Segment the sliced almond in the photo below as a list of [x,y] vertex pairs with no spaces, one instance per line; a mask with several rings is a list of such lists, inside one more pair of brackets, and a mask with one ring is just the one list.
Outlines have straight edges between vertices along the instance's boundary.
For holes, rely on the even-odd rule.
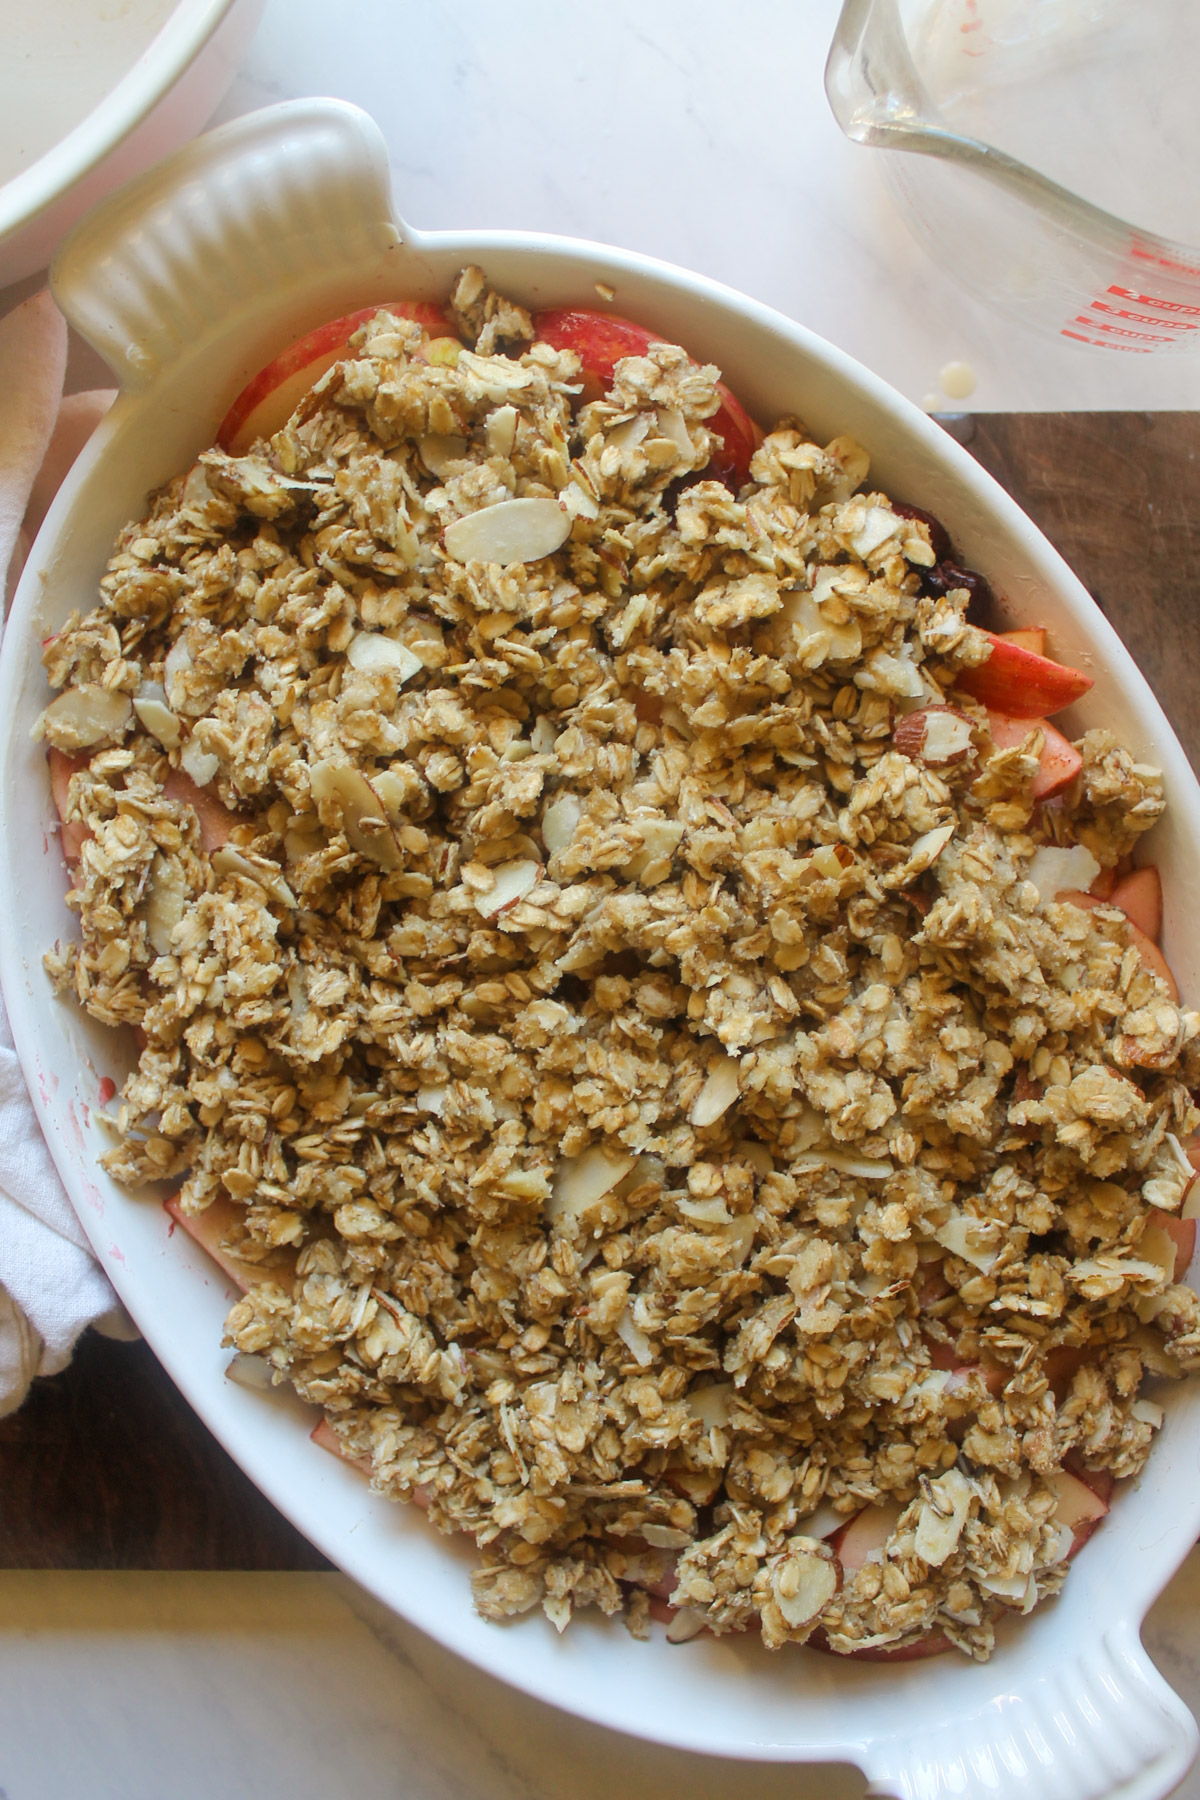
[[543,843],[548,855],[554,855],[567,848],[571,842],[582,815],[582,805],[577,795],[569,791],[564,791],[551,800],[543,811],[541,826]]
[[180,637],[172,646],[165,659],[163,675],[163,683],[166,702],[173,707],[180,706],[187,697],[182,685],[176,692],[176,685],[182,675],[193,666],[193,660],[185,637]]
[[64,691],[46,708],[39,721],[38,735],[45,735],[57,749],[72,752],[106,740],[118,739],[124,734],[132,714],[132,704],[127,694],[91,682]]
[[488,891],[474,894],[474,904],[480,916],[486,918],[494,917],[519,902],[535,887],[541,875],[541,864],[531,859],[519,859],[494,866],[491,871],[493,883]]
[[165,692],[157,683],[145,683],[133,700],[133,709],[144,728],[166,749],[176,748],[180,744],[181,728],[179,720],[166,704]]
[[145,915],[148,939],[156,954],[162,956],[172,954],[172,932],[184,916],[186,889],[182,869],[176,860],[169,860],[160,853],[155,856],[151,866]]
[[953,1211],[948,1221],[934,1232],[935,1240],[953,1254],[970,1263],[984,1274],[989,1274],[999,1255],[997,1244],[998,1233],[996,1228],[960,1211]]
[[351,640],[346,653],[348,662],[355,670],[367,673],[394,673],[401,682],[407,681],[424,668],[420,658],[403,643],[379,633],[357,632]]
[[537,561],[559,550],[570,535],[571,521],[566,510],[556,498],[523,498],[502,501],[459,519],[445,528],[444,541],[447,553],[460,563],[481,562],[506,566]]
[[835,1594],[838,1581],[837,1565],[827,1546],[817,1540],[801,1537],[790,1540],[788,1552],[777,1560],[771,1571],[772,1596],[788,1626],[794,1631],[814,1621]]
[[690,1120],[694,1127],[703,1128],[715,1123],[738,1098],[740,1084],[738,1060],[723,1054],[715,1060],[693,1105]]
[[352,766],[326,760],[312,766],[310,773],[311,791],[316,802],[328,801],[339,815],[341,828],[353,849],[387,871],[398,869],[402,862],[401,851],[382,801],[364,775]]
[[651,1340],[634,1321],[630,1308],[626,1306],[619,1318],[616,1327],[617,1334],[626,1345],[640,1366],[646,1367],[654,1361],[654,1348]]
[[180,750],[180,767],[199,788],[207,787],[217,774],[220,764],[216,755],[204,749],[203,745],[194,737],[190,737]]
[[580,1217],[621,1182],[636,1165],[637,1157],[627,1152],[610,1150],[599,1145],[591,1147],[575,1158],[563,1160],[555,1174],[550,1198],[546,1206],[546,1216],[553,1224],[564,1224]]
[[214,852],[211,858],[211,866],[217,875],[234,874],[253,880],[282,905],[293,908],[297,905],[295,896],[278,867],[268,858],[246,853],[226,844]]
[[919,759],[928,764],[946,765],[962,761],[972,750],[972,723],[967,716],[950,707],[934,706],[908,712],[898,719],[893,732],[893,744],[898,751],[913,759]]
[[508,458],[513,450],[519,414],[513,405],[508,404],[496,408],[487,419],[485,433],[488,450],[493,455]]
[[1034,885],[1043,901],[1052,900],[1058,894],[1066,890],[1086,892],[1100,872],[1100,864],[1090,850],[1080,844],[1071,847],[1043,846],[1034,853],[1025,872],[1025,879]]
[[665,1634],[666,1642],[673,1644],[686,1643],[703,1633],[707,1627],[707,1620],[704,1611],[694,1608],[685,1607],[678,1610],[667,1624]]
[[724,1429],[729,1423],[729,1405],[734,1396],[733,1383],[710,1383],[691,1390],[686,1397],[687,1408],[699,1421],[706,1432],[714,1428]]
[[862,1180],[882,1180],[894,1173],[894,1165],[887,1159],[871,1158],[828,1146],[819,1146],[802,1152],[788,1165],[795,1170],[802,1171],[825,1167],[834,1168],[837,1172]]
[[950,1468],[939,1479],[922,1482],[925,1500],[919,1516],[914,1543],[915,1552],[933,1566],[941,1566],[956,1547],[967,1519],[974,1490],[972,1483],[957,1468]]
[[454,473],[455,467],[466,458],[468,447],[467,440],[459,436],[439,434],[425,434],[418,439],[418,450],[426,466],[438,480],[444,481]]
[[836,625],[825,617],[814,595],[807,587],[799,586],[783,591],[782,608],[771,621],[770,632],[773,641],[781,647],[786,647],[794,631],[800,656],[807,667],[818,667],[827,660],[844,661],[858,657],[862,649],[861,629],[854,619]]

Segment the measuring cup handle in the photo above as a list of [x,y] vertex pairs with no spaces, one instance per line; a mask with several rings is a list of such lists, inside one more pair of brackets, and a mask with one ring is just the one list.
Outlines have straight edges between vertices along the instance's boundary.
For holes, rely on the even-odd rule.
[[104,358],[125,393],[143,389],[205,341],[228,337],[239,321],[296,305],[297,294],[336,283],[339,271],[384,263],[401,242],[391,203],[387,153],[381,132],[366,112],[337,100],[306,98],[252,113],[206,134],[124,188],[88,215],[65,242],[51,270],[51,289],[68,322]]

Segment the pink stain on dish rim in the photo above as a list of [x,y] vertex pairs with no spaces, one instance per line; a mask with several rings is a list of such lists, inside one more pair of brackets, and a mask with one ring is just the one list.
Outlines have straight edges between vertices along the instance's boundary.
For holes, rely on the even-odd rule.
[[101,1217],[104,1213],[104,1200],[95,1184],[86,1180],[82,1185],[82,1193],[87,1202]]

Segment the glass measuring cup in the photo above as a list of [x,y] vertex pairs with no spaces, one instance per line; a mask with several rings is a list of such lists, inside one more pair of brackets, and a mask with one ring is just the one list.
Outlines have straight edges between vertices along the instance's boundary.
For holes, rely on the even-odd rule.
[[826,67],[825,89],[837,121],[851,140],[896,152],[880,162],[889,186],[920,241],[942,268],[998,307],[1062,338],[1128,354],[1177,354],[1200,350],[1200,0],[845,0]]

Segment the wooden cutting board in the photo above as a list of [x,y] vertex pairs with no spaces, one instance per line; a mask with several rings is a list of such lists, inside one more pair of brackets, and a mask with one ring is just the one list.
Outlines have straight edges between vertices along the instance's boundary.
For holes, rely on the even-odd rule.
[[[116,1344],[88,1334],[67,1371],[37,1384],[21,1411],[0,1422],[0,1566],[29,1568],[320,1569],[327,1563],[259,1494],[181,1399],[144,1344]],[[1018,501],[1075,569],[1131,651],[1155,690],[1195,767],[1200,765],[1200,714],[1192,711],[1200,676],[1200,413],[971,414],[942,421]]]

